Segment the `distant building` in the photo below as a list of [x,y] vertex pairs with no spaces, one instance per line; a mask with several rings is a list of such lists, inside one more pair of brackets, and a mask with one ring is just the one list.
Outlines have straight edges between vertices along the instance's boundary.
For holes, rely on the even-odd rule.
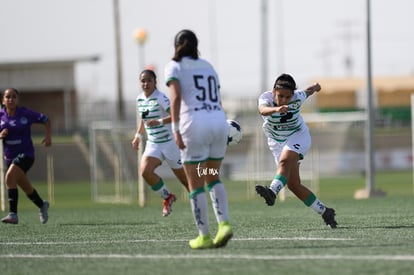
[[89,56],[76,58],[44,60],[30,60],[7,62],[0,62],[0,88],[2,93],[6,88],[13,87],[18,89],[21,94],[20,99],[20,105],[42,112],[48,115],[51,119],[54,131],[59,132],[69,132],[76,129],[78,118],[78,106],[77,91],[75,85],[75,79],[74,75],[76,63],[83,62],[95,62],[99,60],[99,56]]
[[[348,111],[361,110],[365,109],[367,98],[366,94],[367,88],[367,84],[365,80],[361,78],[318,78],[314,80],[318,82],[322,85],[322,91],[316,95],[315,104],[316,109],[321,112],[332,111]],[[378,116],[387,117],[393,120],[397,120],[410,121],[410,97],[414,90],[414,76],[397,76],[395,77],[377,77],[373,78],[374,100],[373,99]]]

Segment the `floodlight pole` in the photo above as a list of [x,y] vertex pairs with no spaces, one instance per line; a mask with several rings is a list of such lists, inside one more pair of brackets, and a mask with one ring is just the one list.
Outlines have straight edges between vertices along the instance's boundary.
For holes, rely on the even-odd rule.
[[374,137],[374,125],[375,121],[374,110],[373,97],[374,97],[372,81],[371,53],[371,31],[370,0],[366,0],[366,28],[367,35],[366,39],[367,51],[367,98],[366,115],[365,138],[365,160],[366,182],[366,189],[359,190],[355,193],[354,198],[358,199],[369,198],[375,196],[383,196],[386,194],[379,190],[375,190],[375,178]]
[[[139,48],[139,74],[143,69],[144,71],[145,63],[144,45],[147,39],[148,35],[147,30],[140,28],[135,30],[133,37],[137,43]],[[144,179],[141,175],[138,168],[138,203],[141,207],[145,206],[147,200],[146,193],[146,184]],[[138,160],[138,167],[140,167],[145,146],[146,142],[146,137],[141,137],[139,146],[138,155],[137,154]],[[136,107],[136,112],[137,130],[141,122],[141,117],[138,108],[138,104]]]
[[147,40],[148,36],[148,35],[147,31],[143,28],[140,28],[136,29],[133,35],[133,37],[136,42],[138,46],[139,60],[138,59],[139,69],[138,67],[139,72],[143,70],[145,66],[145,59],[144,46]]

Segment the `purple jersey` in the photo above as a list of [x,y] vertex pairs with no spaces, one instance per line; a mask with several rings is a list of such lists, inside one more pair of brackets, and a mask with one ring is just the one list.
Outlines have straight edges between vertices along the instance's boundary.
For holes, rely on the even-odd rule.
[[9,163],[20,154],[23,154],[28,157],[34,159],[34,148],[31,136],[31,125],[34,123],[44,123],[48,120],[47,116],[41,113],[22,107],[17,107],[14,116],[9,116],[5,108],[0,109],[0,131],[6,128],[8,132],[7,136],[3,139],[4,153],[7,163]]

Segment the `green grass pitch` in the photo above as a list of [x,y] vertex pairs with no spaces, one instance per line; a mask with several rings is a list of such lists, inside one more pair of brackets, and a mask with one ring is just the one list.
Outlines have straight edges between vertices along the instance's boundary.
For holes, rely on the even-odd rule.
[[[20,191],[19,225],[0,224],[0,273],[4,275],[15,274],[232,274],[412,274],[414,267],[414,203],[411,171],[395,173],[377,173],[375,186],[388,194],[384,197],[361,200],[354,200],[353,195],[356,190],[364,187],[364,179],[359,176],[334,179],[322,179],[318,196],[327,205],[336,209],[339,226],[336,230],[327,229],[321,218],[297,199],[289,196],[285,202],[277,202],[275,206],[269,208],[259,196],[249,194],[249,184],[242,182],[226,182],[234,237],[225,248],[194,251],[188,247],[188,240],[197,235],[188,200],[181,194],[170,217],[163,218],[161,214],[161,200],[151,194],[149,204],[142,208],[137,205],[102,204],[91,202],[89,183],[59,183],[55,185],[55,204],[51,206],[49,222],[45,225],[40,224],[37,210]],[[214,235],[217,229],[211,207],[209,213],[211,230]],[[35,184],[44,197],[47,193],[46,184]],[[181,192],[177,183],[167,182],[175,191]]]

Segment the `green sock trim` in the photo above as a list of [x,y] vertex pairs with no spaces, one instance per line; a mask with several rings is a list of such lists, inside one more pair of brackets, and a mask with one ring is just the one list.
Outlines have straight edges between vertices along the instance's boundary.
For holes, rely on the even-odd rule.
[[199,187],[201,188],[198,188],[194,190],[189,193],[189,198],[191,199],[197,195],[198,194],[203,193],[205,192],[204,187]]
[[311,206],[316,199],[316,197],[311,191],[311,193],[308,198],[304,201],[304,204],[309,207],[310,206]]
[[210,157],[206,160],[223,160],[224,158],[225,157],[217,158],[210,158]]
[[211,191],[211,190],[216,184],[220,184],[221,182],[219,179],[214,181],[213,181],[208,184],[207,186],[207,190],[210,191]]
[[279,180],[283,183],[284,186],[286,186],[287,182],[286,176],[285,178],[283,175],[277,174],[274,178],[274,179]]
[[205,160],[193,161],[185,161],[184,164],[199,164],[203,163],[207,161],[207,159],[203,159]]
[[157,191],[163,187],[164,185],[164,183],[162,179],[160,179],[159,182],[152,186],[151,185],[151,189],[154,191]]

